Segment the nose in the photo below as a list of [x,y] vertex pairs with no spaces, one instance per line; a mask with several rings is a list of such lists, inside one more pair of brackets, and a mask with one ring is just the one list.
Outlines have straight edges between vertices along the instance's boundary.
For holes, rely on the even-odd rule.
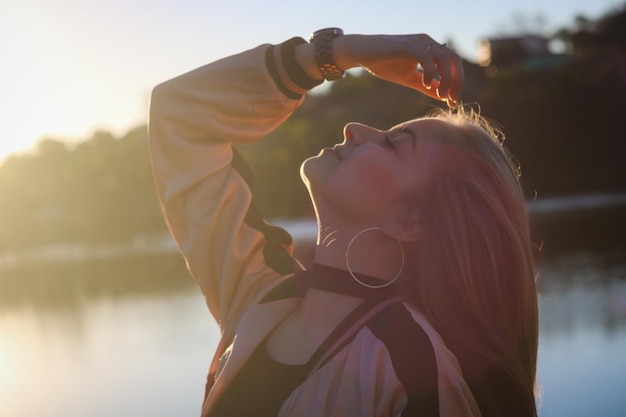
[[344,134],[345,142],[358,146],[365,143],[376,142],[380,142],[382,139],[383,133],[382,131],[367,125],[354,122],[350,122],[344,128]]

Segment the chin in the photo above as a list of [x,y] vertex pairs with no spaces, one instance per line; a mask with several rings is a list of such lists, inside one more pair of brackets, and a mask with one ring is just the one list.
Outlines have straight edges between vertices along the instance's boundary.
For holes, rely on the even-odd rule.
[[300,176],[311,193],[314,189],[319,189],[329,177],[333,167],[329,166],[327,159],[319,156],[314,156],[307,159],[303,162],[300,168]]
[[308,159],[301,164],[300,169],[300,176],[302,180],[306,187],[310,190],[311,183],[307,174],[307,168],[306,166]]

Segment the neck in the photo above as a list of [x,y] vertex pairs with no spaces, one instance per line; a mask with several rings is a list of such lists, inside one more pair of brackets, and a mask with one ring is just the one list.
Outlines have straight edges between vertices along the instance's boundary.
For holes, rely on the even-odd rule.
[[[367,300],[371,301],[382,300],[393,297],[398,295],[397,288],[391,285],[381,288],[369,288],[357,282],[347,271],[314,263],[312,267],[304,276],[306,284],[306,291],[297,313],[299,318],[303,320],[311,331],[321,334],[332,329],[339,321],[360,304]],[[360,281],[378,286],[385,282],[369,276],[357,275]]]
[[346,254],[349,250],[350,269],[353,273],[366,275],[386,281],[393,279],[400,269],[402,261],[402,255],[397,242],[383,234],[381,230],[366,231],[356,236],[366,228],[361,228],[357,230],[345,229],[340,230],[320,227],[314,258],[315,263],[345,270],[348,269]]
[[368,299],[386,297],[396,294],[397,287],[390,285],[385,285],[386,281],[366,275],[360,274],[351,274],[345,270],[314,263],[308,273],[302,276],[306,282],[303,285],[307,290],[316,289],[363,299]]

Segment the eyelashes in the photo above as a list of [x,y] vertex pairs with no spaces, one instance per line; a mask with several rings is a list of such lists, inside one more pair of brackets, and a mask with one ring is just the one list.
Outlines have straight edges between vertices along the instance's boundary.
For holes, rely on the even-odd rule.
[[398,153],[398,150],[394,143],[391,141],[387,135],[385,135],[384,138],[384,145],[387,147],[391,148],[394,152]]

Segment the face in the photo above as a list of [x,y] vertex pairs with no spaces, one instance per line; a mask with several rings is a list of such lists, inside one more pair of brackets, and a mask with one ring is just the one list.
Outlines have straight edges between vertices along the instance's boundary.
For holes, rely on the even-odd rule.
[[441,150],[441,146],[437,139],[438,135],[447,123],[441,120],[429,119],[420,119],[397,126],[387,131],[381,131],[362,124],[350,123],[344,129],[344,141],[331,148],[326,148],[316,156],[308,159],[302,164],[301,173],[308,188],[321,221],[326,215],[366,225],[380,225],[402,206],[405,197],[412,194],[428,176]]

